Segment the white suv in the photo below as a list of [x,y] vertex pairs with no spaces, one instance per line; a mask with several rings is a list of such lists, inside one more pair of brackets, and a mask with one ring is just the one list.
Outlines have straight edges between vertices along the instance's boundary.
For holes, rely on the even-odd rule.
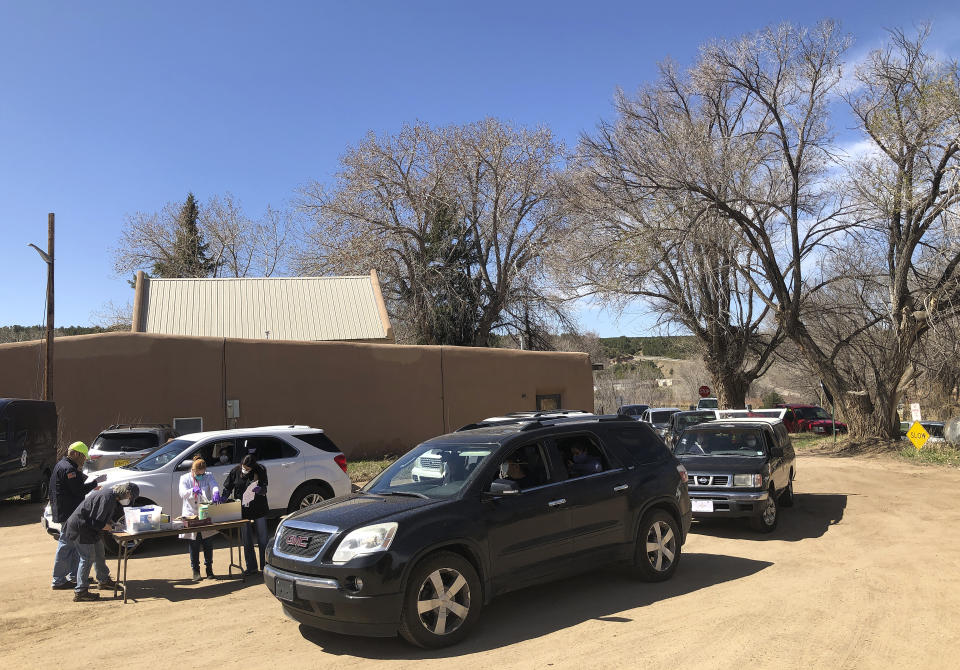
[[[106,469],[95,474],[106,476],[103,487],[125,482],[136,483],[141,494],[135,505],[157,504],[173,517],[180,515],[182,505],[178,490],[180,477],[190,469],[194,456],[199,453],[207,463],[207,470],[221,486],[230,470],[238,464],[247,453],[254,453],[268,475],[267,499],[272,516],[283,514],[351,491],[351,484],[346,472],[346,458],[322,430],[303,426],[272,426],[265,427],[202,432],[182,436],[160,447],[139,461],[121,467]],[[231,457],[228,464],[219,464],[219,454],[224,451]],[[54,534],[49,521],[45,525],[50,533]]]

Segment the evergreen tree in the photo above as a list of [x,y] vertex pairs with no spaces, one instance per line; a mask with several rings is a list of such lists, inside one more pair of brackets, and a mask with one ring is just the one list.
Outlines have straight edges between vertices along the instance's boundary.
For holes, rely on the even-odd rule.
[[217,264],[208,255],[208,244],[204,243],[203,235],[198,226],[199,208],[192,191],[188,196],[178,215],[176,233],[173,249],[169,259],[156,262],[153,268],[153,275],[157,277],[174,278],[182,277],[195,278],[207,277],[213,274]]

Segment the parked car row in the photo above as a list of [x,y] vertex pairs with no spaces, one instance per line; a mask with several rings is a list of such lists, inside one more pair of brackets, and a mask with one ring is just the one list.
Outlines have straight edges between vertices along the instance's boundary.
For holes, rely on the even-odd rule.
[[[833,420],[828,412],[821,407],[815,405],[782,403],[773,408],[719,409],[716,398],[701,398],[695,410],[691,404],[690,416],[694,412],[712,412],[715,419],[740,418],[776,418],[782,421],[789,433],[813,432],[819,434],[832,434],[835,424],[837,433],[846,433],[848,428],[845,423]],[[671,425],[671,416],[678,413],[689,414],[675,407],[653,407],[642,405],[623,405],[618,410],[618,414],[626,415],[653,425],[664,438],[678,434],[675,426]]]

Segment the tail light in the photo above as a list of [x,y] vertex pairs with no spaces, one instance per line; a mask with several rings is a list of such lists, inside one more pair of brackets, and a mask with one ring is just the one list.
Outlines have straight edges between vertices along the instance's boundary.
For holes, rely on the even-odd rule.
[[88,460],[96,460],[100,458],[102,456],[99,454],[91,454],[87,456]]
[[342,469],[344,473],[347,473],[347,461],[345,455],[340,453],[335,456],[334,460],[337,464]]
[[686,468],[681,464],[677,464],[677,470],[680,475],[681,480],[683,484],[688,484],[688,474]]

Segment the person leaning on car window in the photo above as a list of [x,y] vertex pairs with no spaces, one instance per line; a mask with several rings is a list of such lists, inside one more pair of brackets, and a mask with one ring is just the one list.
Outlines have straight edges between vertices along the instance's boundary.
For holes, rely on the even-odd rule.
[[100,595],[88,592],[91,567],[95,567],[97,581],[100,589],[114,589],[115,584],[110,575],[106,561],[102,538],[103,532],[111,528],[113,520],[119,513],[120,507],[129,505],[139,496],[139,488],[133,483],[119,483],[110,488],[100,490],[86,498],[68,519],[63,529],[63,534],[75,547],[80,557],[74,594],[74,602],[99,601]]
[[[82,502],[89,492],[99,487],[98,481],[85,482],[86,477],[81,469],[85,462],[89,447],[79,440],[69,446],[66,455],[54,466],[49,485],[52,520],[62,526]],[[52,579],[52,590],[74,589],[79,559],[76,549],[64,536],[61,531],[56,551]]]
[[266,518],[269,508],[266,495],[268,482],[266,468],[258,463],[253,455],[247,454],[238,465],[229,472],[225,480],[222,493],[223,497],[242,501],[245,493],[249,488],[254,497],[246,504],[242,505],[242,518],[253,520],[253,524],[244,525],[241,530],[243,538],[247,575],[258,573],[258,565],[253,545],[253,533],[256,532],[257,543],[259,547],[259,570],[263,568],[267,541],[267,527]]

